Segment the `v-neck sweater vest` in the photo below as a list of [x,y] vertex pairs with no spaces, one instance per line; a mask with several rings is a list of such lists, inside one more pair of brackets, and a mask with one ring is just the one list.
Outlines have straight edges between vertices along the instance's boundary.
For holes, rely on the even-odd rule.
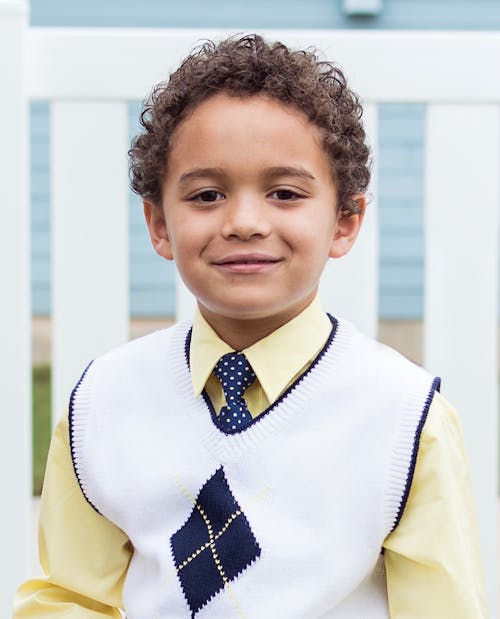
[[270,618],[385,619],[389,617],[381,546],[386,536],[397,526],[409,493],[421,431],[438,381],[396,352],[360,334],[350,323],[334,321],[332,335],[312,365],[271,407],[238,434],[225,434],[213,424],[213,413],[205,397],[194,398],[187,358],[190,324],[182,323],[126,344],[95,360],[87,369],[72,394],[70,405],[70,438],[73,463],[82,492],[93,507],[125,532],[135,548],[124,584],[124,604],[128,619],[233,618],[263,619]]

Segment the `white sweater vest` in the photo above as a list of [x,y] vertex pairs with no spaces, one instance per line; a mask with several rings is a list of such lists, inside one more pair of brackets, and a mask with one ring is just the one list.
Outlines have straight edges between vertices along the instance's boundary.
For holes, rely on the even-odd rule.
[[91,505],[126,533],[135,548],[124,586],[124,604],[128,619],[214,618],[285,619],[385,619],[389,616],[381,545],[400,518],[410,487],[420,434],[437,383],[430,376],[395,352],[361,335],[348,322],[335,323],[330,339],[307,372],[267,411],[240,433],[227,436],[213,424],[213,411],[205,397],[194,398],[187,359],[190,326],[184,323],[134,341],[99,358],[89,366],[71,396],[70,427],[73,463],[82,490]]

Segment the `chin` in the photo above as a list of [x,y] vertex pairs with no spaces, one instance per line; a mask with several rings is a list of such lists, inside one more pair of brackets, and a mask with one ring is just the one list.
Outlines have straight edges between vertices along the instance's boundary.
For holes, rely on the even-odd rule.
[[245,302],[240,305],[229,307],[218,307],[210,311],[229,320],[240,321],[251,321],[282,320],[287,321],[293,316],[300,312],[302,309],[294,310],[294,306],[278,307],[273,307],[269,304],[264,305],[252,306]]
[[257,309],[249,308],[247,304],[245,307],[237,308],[214,310],[217,314],[232,320],[256,320],[270,318],[276,314],[273,312],[269,312],[269,308],[261,308]]

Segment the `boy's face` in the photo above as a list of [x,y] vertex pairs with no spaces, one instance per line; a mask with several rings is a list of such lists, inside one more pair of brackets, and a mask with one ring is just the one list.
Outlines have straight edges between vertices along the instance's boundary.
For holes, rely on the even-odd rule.
[[[240,98],[219,94],[198,105],[190,116],[179,125],[174,135],[163,192],[161,209],[145,201],[146,217],[155,249],[164,259],[174,259],[184,282],[197,299],[202,313],[212,325],[223,325],[224,321],[264,321],[272,331],[301,312],[314,299],[322,270],[328,257],[339,257],[349,250],[356,237],[362,218],[361,214],[337,220],[337,197],[329,163],[321,144],[321,132],[302,113],[264,96]],[[359,202],[363,211],[364,201],[360,195]]]

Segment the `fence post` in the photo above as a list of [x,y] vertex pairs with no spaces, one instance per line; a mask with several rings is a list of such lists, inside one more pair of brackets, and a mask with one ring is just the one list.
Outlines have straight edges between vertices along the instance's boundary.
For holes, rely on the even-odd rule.
[[85,101],[56,101],[52,103],[51,120],[52,198],[52,278],[53,420],[57,420],[67,409],[70,392],[86,365],[94,358],[128,339],[128,205],[126,156],[127,148],[127,118],[125,102]]
[[[377,192],[377,169],[373,168],[370,186],[366,194],[368,203],[364,220],[358,239],[350,252],[339,260],[329,260],[322,275],[319,292],[324,308],[335,315],[349,319],[361,330],[369,336],[376,337],[378,328],[378,220],[376,208]],[[363,117],[368,142],[370,146],[373,160],[376,160],[375,154],[377,146],[377,106],[373,104],[366,104]]]
[[443,393],[458,408],[470,461],[482,549],[486,567],[492,618],[496,614],[493,607],[496,600],[495,590],[496,536],[498,432],[498,364],[497,358],[498,284],[498,230],[500,198],[500,111],[497,105],[430,105],[427,112],[426,177],[426,235],[425,366],[443,377]]
[[177,321],[184,320],[192,320],[194,315],[196,304],[195,298],[187,288],[181,278],[177,270],[176,269],[175,290],[175,318]]
[[31,488],[31,370],[30,250],[28,181],[28,112],[24,81],[24,40],[27,18],[27,6],[24,0],[0,0],[0,81],[3,93],[0,99],[0,116],[4,121],[2,127],[2,147],[0,151],[0,203],[2,207],[2,222],[0,228],[0,280],[2,284],[2,302],[0,306],[2,367],[0,373],[1,411],[5,426],[0,434],[0,464],[1,486],[4,491],[1,526],[2,534],[1,543],[4,568],[0,582],[0,617],[11,617],[12,599],[16,588],[27,575],[28,555],[28,540]]

